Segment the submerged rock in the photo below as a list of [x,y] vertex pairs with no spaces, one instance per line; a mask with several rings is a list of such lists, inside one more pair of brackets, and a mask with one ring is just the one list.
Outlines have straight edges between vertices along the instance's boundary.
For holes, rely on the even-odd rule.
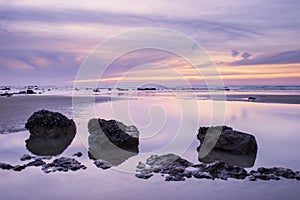
[[26,165],[17,165],[12,168],[14,171],[21,171],[26,168]]
[[82,169],[86,169],[86,166],[83,165],[78,161],[73,158],[60,157],[60,158],[55,159],[53,162],[43,165],[42,170],[46,173],[55,172],[57,171],[66,172],[70,170],[75,171]]
[[0,162],[0,169],[6,170],[10,170],[11,169],[15,167],[7,163],[4,163]]
[[201,148],[204,143],[212,143],[215,141],[217,141],[213,148],[215,150],[220,150],[234,154],[247,155],[252,154],[256,154],[257,150],[257,144],[256,140],[254,136],[249,134],[233,130],[231,127],[223,126],[217,126],[215,127],[200,127],[198,133],[197,138],[200,140],[201,144],[199,148]]
[[26,93],[29,94],[36,94],[36,92],[32,91],[34,90],[28,89],[27,89]]
[[20,159],[21,161],[30,160],[33,158],[33,157],[27,154],[24,154]]
[[43,159],[37,158],[37,159],[33,161],[26,164],[27,168],[29,166],[35,166],[36,167],[43,166],[47,163],[42,160]]
[[293,179],[300,180],[300,172],[291,170],[292,169],[275,167],[271,168],[265,168],[261,167],[256,170],[252,170],[249,174],[244,168],[237,166],[232,165],[222,162],[216,161],[212,163],[208,164],[201,163],[199,164],[194,164],[176,155],[172,154],[160,155],[162,156],[153,155],[148,158],[145,163],[139,162],[136,169],[137,173],[135,176],[138,178],[147,179],[151,177],[155,173],[159,173],[162,175],[168,175],[164,177],[166,181],[183,181],[187,178],[206,179],[217,179],[226,180],[230,178],[233,179],[244,179],[248,177],[249,181],[264,180],[278,180],[282,177],[289,179]]
[[41,110],[34,113],[33,114],[27,121],[25,125],[25,128],[29,130],[30,134],[34,137],[51,138],[55,138],[65,136],[71,134],[76,134],[76,126],[73,120],[68,118],[60,113],[46,110]]
[[98,159],[100,160],[95,160],[94,162],[95,166],[104,170],[107,169],[111,168],[112,166],[110,163],[104,160],[102,160]]
[[81,157],[83,154],[80,152],[76,152],[78,153],[75,153],[71,156]]
[[[283,177],[283,178],[290,179],[294,179],[299,180],[299,172],[295,172],[292,170],[288,168],[277,167],[269,168],[268,168],[261,167],[256,170],[252,170],[250,173],[251,177],[250,175],[249,180],[254,181],[258,180],[256,179],[265,180],[278,180]],[[298,178],[297,176],[298,174]]]
[[88,124],[88,129],[90,134],[88,139],[89,147],[89,157],[94,160],[104,160],[111,164],[115,166],[120,164],[129,158],[133,156],[137,155],[138,151],[139,139],[139,132],[135,126],[127,126],[120,122],[113,120],[95,119],[91,119]]

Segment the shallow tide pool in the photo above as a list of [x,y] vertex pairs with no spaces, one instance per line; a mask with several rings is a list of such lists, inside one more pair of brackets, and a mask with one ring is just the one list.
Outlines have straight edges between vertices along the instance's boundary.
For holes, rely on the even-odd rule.
[[[251,182],[247,180],[220,180],[188,179],[182,182],[166,182],[160,174],[156,174],[148,180],[137,179],[134,175],[135,167],[139,161],[143,161],[152,154],[174,153],[194,163],[198,162],[198,153],[196,149],[199,145],[196,135],[200,126],[220,125],[221,121],[237,130],[254,135],[258,144],[258,152],[253,166],[246,170],[255,169],[259,167],[286,167],[300,171],[300,159],[299,155],[300,149],[300,105],[254,103],[248,102],[221,102],[217,103],[207,100],[178,99],[170,97],[146,97],[137,99],[113,101],[92,105],[96,112],[79,114],[74,119],[79,125],[77,135],[73,141],[60,156],[70,157],[74,153],[79,151],[83,153],[83,157],[75,158],[86,166],[87,170],[71,171],[66,173],[58,172],[46,174],[39,168],[29,167],[20,172],[0,170],[0,187],[1,199],[51,199],[55,198],[62,199],[172,199],[278,199],[298,199],[300,181],[282,179],[278,181],[259,181]],[[119,165],[107,170],[98,169],[88,157],[88,134],[86,122],[92,117],[99,117],[107,119],[115,119],[127,124],[133,124],[138,128],[140,135],[139,155],[133,156],[123,162]],[[0,161],[12,164],[23,164],[19,159],[24,153],[30,153],[25,146],[25,140],[30,136],[27,131],[0,135]]]

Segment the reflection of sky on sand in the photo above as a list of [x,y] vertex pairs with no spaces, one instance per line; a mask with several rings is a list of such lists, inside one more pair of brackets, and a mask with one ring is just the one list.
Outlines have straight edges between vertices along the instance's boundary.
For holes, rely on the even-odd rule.
[[[49,199],[64,197],[82,199],[87,197],[94,199],[101,197],[108,199],[118,199],[122,193],[124,199],[159,199],[167,197],[174,199],[199,199],[199,195],[205,194],[205,198],[210,199],[219,198],[221,193],[222,199],[239,199],[247,197],[247,199],[261,199],[267,192],[270,199],[296,199],[299,195],[299,182],[291,180],[269,181],[261,181],[255,182],[232,180],[227,181],[213,180],[201,180],[189,179],[184,182],[168,183],[164,182],[162,177],[155,176],[146,181],[135,178],[133,174],[118,171],[130,168],[134,169],[137,163],[141,157],[135,156],[130,158],[120,165],[110,170],[104,171],[95,167],[92,161],[88,158],[87,149],[83,145],[81,140],[84,135],[88,135],[87,130],[79,130],[72,143],[61,155],[69,157],[77,151],[83,152],[84,156],[77,159],[87,166],[87,170],[80,170],[76,172],[45,174],[38,168],[26,168],[23,172],[0,171],[1,178],[0,189],[3,199],[16,199],[25,198],[36,199],[40,198]],[[258,143],[258,152],[255,163],[254,168],[279,166],[288,167],[294,170],[299,170],[300,162],[299,158],[300,140],[299,129],[300,105],[272,104],[259,104],[244,102],[226,102],[225,123],[237,130],[243,131],[254,135]],[[108,118],[114,118],[126,124],[135,124],[139,129],[141,136],[140,152],[148,152],[162,147],[175,137],[180,121],[180,110],[175,99],[149,98],[145,100],[114,101],[116,112],[126,109],[128,103],[132,116],[132,120],[123,115],[114,115],[111,111],[110,102],[96,104],[96,117]],[[19,160],[21,155],[28,152],[25,147],[25,141],[29,135],[28,131],[12,134],[0,135],[0,161],[15,164],[23,163]],[[196,137],[198,126],[210,126],[211,110],[211,101],[198,101],[199,111],[199,123],[193,115],[189,116],[188,113],[193,113],[192,107],[185,116],[186,124],[185,131]],[[196,149],[199,145],[198,141],[194,139],[183,157],[193,162],[197,162],[198,156]],[[189,100],[185,100],[186,105],[192,105]],[[161,122],[162,118],[166,121],[163,127]],[[151,123],[156,125],[151,128]],[[94,113],[89,114],[94,117]]]

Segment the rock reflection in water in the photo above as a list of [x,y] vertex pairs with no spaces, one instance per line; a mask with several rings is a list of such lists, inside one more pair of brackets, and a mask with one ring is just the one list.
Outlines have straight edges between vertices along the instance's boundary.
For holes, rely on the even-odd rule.
[[198,160],[203,163],[214,163],[212,162],[218,161],[241,167],[248,168],[253,167],[256,159],[256,153],[254,153],[247,155],[238,155],[227,152],[220,150],[212,150],[209,154],[204,157],[205,158],[198,157]]
[[60,154],[64,152],[67,147],[71,144],[74,138],[76,133],[74,132],[64,136],[53,138],[37,137],[31,136],[25,141],[26,145],[26,148],[32,153],[39,156],[55,156]]

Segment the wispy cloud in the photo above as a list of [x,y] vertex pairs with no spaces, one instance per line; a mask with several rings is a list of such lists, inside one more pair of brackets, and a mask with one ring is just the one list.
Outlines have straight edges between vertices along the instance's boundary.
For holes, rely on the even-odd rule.
[[[233,66],[250,65],[257,65],[276,64],[286,64],[299,63],[300,65],[300,50],[295,50],[291,51],[288,51],[275,54],[271,55],[266,55],[254,57],[250,59],[244,59],[232,62],[228,64]],[[248,58],[249,56],[247,55],[246,57]]]

